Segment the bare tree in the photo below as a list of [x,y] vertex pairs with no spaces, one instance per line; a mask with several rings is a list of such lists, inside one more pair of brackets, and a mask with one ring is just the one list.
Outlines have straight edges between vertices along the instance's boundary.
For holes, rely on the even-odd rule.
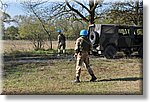
[[[103,2],[103,0],[89,0],[85,2],[88,2],[88,4],[77,0],[72,0],[72,2],[70,1],[69,3],[69,0],[65,0],[65,2],[67,6],[70,10],[74,12],[86,22],[92,24],[96,23],[94,22],[96,18],[95,16],[96,10],[97,8],[103,6],[101,5]],[[77,9],[74,5],[77,4],[79,6],[81,7]]]
[[[46,28],[48,28],[47,25],[51,26],[50,25],[49,23],[51,19],[50,18],[50,14],[49,10],[47,11],[46,12],[46,8],[41,7],[44,6],[42,5],[48,2],[46,1],[44,1],[34,2],[30,0],[31,1],[26,1],[21,4],[26,8],[26,11],[27,9],[28,13],[32,13],[33,15],[37,17],[37,18],[40,22],[43,29],[48,36],[48,39],[50,43],[50,49],[52,49],[52,42],[51,33],[53,31],[49,31],[51,30]],[[47,14],[44,14],[45,13]]]
[[6,14],[6,9],[7,9],[9,5],[8,4],[3,2],[0,0],[0,15],[1,15],[0,19],[2,23],[1,24],[2,29],[4,29],[4,23],[8,23],[8,24],[12,22],[15,22],[15,20],[11,18],[11,17],[7,12]]
[[55,2],[53,6],[51,8],[53,11],[53,16],[57,18],[63,18],[61,17],[65,18],[63,17],[70,19],[71,17],[71,19],[79,21],[80,20],[84,20],[85,22],[93,24],[95,20],[95,19],[99,18],[97,16],[97,14],[100,14],[96,12],[98,11],[99,12],[97,9],[100,9],[98,8],[102,7],[102,6],[104,0],[81,0],[83,1],[75,0],[65,0],[65,2]]
[[0,8],[2,11],[6,11],[6,8],[9,6],[7,4],[2,2],[2,0],[0,0]]

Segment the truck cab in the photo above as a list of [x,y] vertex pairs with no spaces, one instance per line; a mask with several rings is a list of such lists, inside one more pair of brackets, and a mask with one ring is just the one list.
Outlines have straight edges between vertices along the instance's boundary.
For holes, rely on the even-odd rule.
[[123,51],[126,55],[130,55],[134,52],[137,51],[140,57],[141,56],[142,58],[143,54],[143,27],[139,26],[124,25],[108,24],[96,24],[89,26],[89,30],[90,34],[89,33],[89,38],[92,43],[94,51],[92,53],[95,55],[102,54],[107,58],[114,58],[117,52],[119,51]]

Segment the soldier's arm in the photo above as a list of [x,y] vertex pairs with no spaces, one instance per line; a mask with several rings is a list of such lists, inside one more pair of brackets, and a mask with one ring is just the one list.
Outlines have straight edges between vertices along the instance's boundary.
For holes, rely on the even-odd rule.
[[93,46],[91,42],[90,44],[90,51],[95,52],[97,52],[97,50],[93,48]]
[[75,43],[75,49],[74,47],[75,54],[76,56],[79,52],[80,40],[81,39],[77,39]]
[[64,41],[66,41],[66,37],[64,35]]
[[93,46],[90,40],[89,41],[89,45],[91,52],[93,50]]
[[60,42],[60,35],[58,35],[57,40],[59,44]]

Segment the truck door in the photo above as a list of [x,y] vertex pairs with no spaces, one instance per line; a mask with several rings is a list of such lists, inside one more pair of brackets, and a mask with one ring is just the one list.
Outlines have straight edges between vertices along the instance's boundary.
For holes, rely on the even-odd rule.
[[117,43],[118,38],[118,34],[115,33],[115,26],[113,25],[104,25],[103,24],[101,33],[100,38],[100,44],[104,47],[110,44],[116,45]]
[[120,48],[124,48],[131,47],[132,39],[131,41],[130,29],[128,28],[122,28],[120,29],[119,27],[118,32],[119,37],[118,42],[118,47]]

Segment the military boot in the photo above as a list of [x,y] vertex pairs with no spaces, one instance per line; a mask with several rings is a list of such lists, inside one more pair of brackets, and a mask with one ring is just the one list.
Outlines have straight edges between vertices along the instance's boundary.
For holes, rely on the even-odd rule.
[[79,77],[76,77],[76,80],[74,80],[74,83],[80,83]]
[[95,82],[97,78],[96,77],[94,74],[90,76],[92,76],[92,77],[90,81],[91,82]]

